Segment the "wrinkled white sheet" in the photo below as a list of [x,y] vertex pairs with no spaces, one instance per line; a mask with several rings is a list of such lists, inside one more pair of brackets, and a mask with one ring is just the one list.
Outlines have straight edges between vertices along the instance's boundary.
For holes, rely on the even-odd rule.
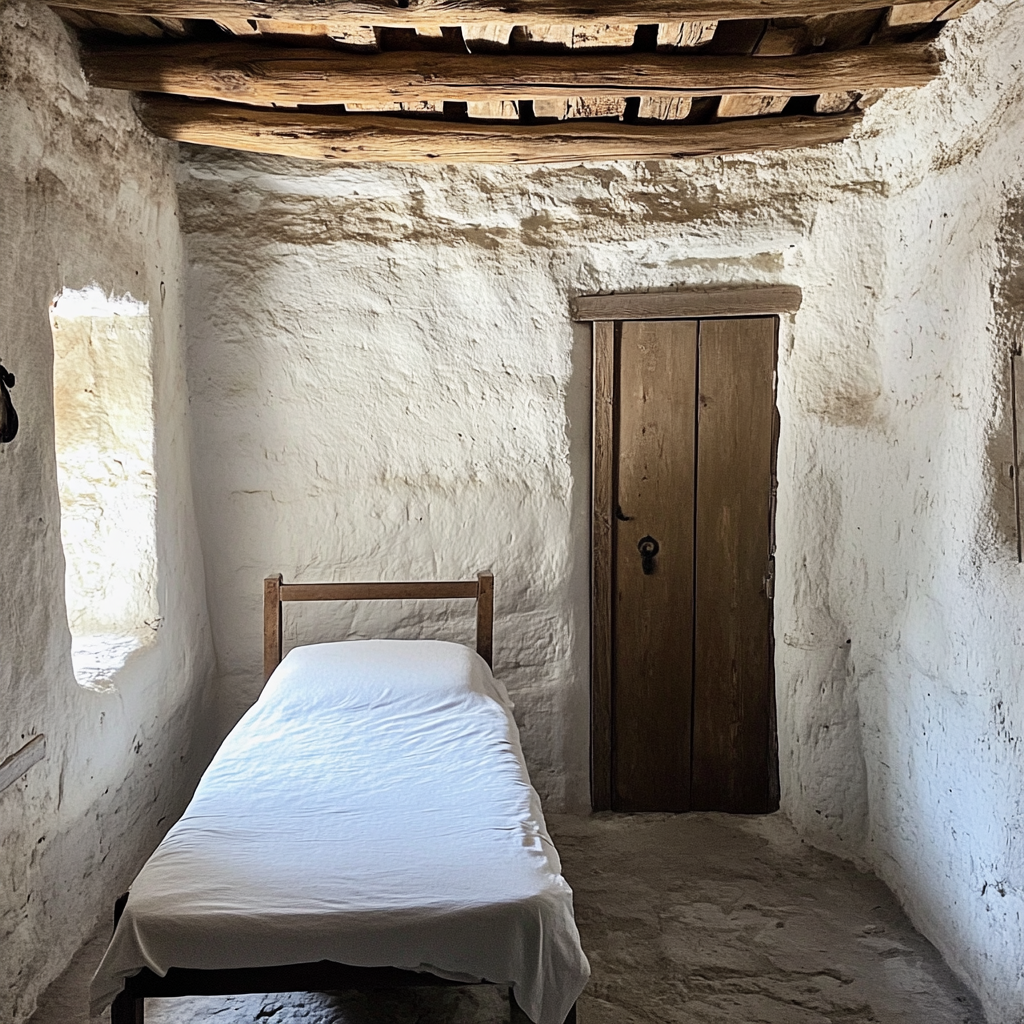
[[507,695],[478,654],[461,645],[434,641],[373,640],[303,646],[288,653],[258,700],[223,743],[185,813],[151,856],[132,886],[126,908],[92,984],[92,1012],[105,1008],[121,988],[122,980],[145,966],[162,976],[171,967],[213,969],[331,960],[346,964],[424,970],[449,978],[511,984],[521,1008],[538,1024],[560,1024],[590,976],[573,918],[572,899],[527,773]]

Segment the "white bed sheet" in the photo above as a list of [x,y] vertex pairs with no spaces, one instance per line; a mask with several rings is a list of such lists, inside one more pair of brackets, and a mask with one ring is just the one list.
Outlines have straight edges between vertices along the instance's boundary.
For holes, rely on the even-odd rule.
[[92,983],[93,1013],[108,1006],[125,978],[145,966],[162,976],[171,967],[206,969],[281,965],[327,959],[346,964],[423,970],[458,980],[483,980],[512,986],[519,1004],[537,1024],[561,1024],[590,975],[573,918],[571,890],[561,876],[558,855],[547,833],[538,797],[530,784],[507,694],[478,655],[461,645],[434,641],[373,640],[314,645],[292,650],[218,752],[187,809],[137,876],[119,925]]

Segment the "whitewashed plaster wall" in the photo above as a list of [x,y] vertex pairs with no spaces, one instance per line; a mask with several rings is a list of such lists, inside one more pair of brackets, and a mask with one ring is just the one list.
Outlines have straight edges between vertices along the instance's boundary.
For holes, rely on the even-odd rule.
[[[189,477],[184,358],[181,322],[183,256],[178,226],[172,149],[142,132],[125,97],[87,90],[65,28],[43,5],[11,1],[0,5],[0,354],[18,380],[12,393],[21,419],[20,434],[0,455],[0,759],[18,748],[33,734],[46,734],[48,758],[0,795],[0,1021],[18,1022],[30,1016],[38,994],[62,969],[131,877],[181,807],[208,754],[203,705],[213,659]],[[109,693],[90,692],[75,683],[64,599],[64,572],[54,445],[52,345],[47,308],[61,289],[92,285],[148,303],[153,320],[156,439],[158,598],[162,622],[155,644],[128,662]]]
[[[232,722],[259,692],[261,577],[281,570],[289,580],[459,577],[490,567],[497,575],[496,670],[513,692],[534,780],[551,808],[587,806],[589,339],[569,321],[569,300],[578,293],[748,281],[801,284],[804,308],[782,323],[779,403],[782,417],[776,636],[783,809],[808,838],[878,871],[1000,1024],[1022,1019],[1024,875],[1021,657],[1024,580],[1002,518],[1006,352],[1024,282],[1011,268],[1024,259],[1024,216],[1006,215],[1022,194],[1024,4],[987,0],[943,35],[949,59],[943,78],[921,92],[889,96],[871,110],[853,141],[820,151],[680,163],[624,163],[573,168],[324,167],[318,164],[186,149],[179,188],[189,253],[189,383],[194,415],[194,475],[226,719]],[[403,636],[427,631],[430,612],[408,608],[290,619],[288,641],[396,627]],[[465,637],[467,621],[441,625]]]

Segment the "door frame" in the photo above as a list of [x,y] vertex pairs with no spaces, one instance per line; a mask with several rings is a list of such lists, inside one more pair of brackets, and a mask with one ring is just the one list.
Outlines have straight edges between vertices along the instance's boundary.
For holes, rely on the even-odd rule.
[[614,474],[614,354],[617,322],[630,320],[699,319],[769,316],[798,312],[802,299],[801,288],[789,284],[735,287],[691,288],[673,291],[581,296],[573,304],[573,320],[592,323],[593,343],[592,500],[591,571],[590,743],[591,749],[591,801],[594,811],[612,808],[612,768],[613,602],[612,585]]

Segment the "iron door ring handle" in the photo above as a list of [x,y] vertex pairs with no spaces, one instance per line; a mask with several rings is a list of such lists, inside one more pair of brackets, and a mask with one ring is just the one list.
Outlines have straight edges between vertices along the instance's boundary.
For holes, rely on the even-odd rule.
[[660,546],[657,540],[648,535],[639,540],[637,547],[641,556],[642,570],[645,575],[652,575],[655,571],[655,564],[654,560],[660,550]]

